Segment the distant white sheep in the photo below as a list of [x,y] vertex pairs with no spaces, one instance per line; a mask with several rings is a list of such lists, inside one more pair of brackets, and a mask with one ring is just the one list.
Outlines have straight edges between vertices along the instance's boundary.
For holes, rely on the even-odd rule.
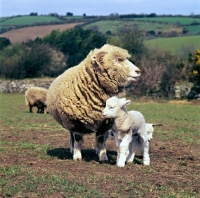
[[131,101],[124,98],[120,99],[116,97],[110,97],[106,102],[106,106],[103,111],[103,114],[104,118],[112,118],[114,119],[114,123],[112,129],[114,133],[116,147],[117,149],[117,166],[119,167],[123,167],[125,166],[125,162],[132,162],[134,158],[137,147],[138,148],[143,156],[143,164],[146,165],[150,165],[149,149],[149,145],[148,136],[146,128],[144,116],[139,112],[137,111],[127,111],[126,109],[126,105],[128,105]]
[[29,112],[32,113],[33,113],[33,109],[32,109],[35,105],[38,108],[37,113],[45,113],[46,115],[47,111],[46,98],[47,92],[48,90],[44,88],[38,87],[31,87],[27,89],[25,93],[25,102],[28,107],[29,105]]

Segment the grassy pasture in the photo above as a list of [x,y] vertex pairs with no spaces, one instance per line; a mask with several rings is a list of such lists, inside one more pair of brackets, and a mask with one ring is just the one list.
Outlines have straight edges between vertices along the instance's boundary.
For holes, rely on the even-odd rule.
[[197,48],[198,49],[200,45],[200,36],[186,36],[184,37],[179,37],[163,38],[159,38],[146,41],[145,43],[147,46],[148,47],[155,47],[163,50],[172,52],[174,54],[181,49],[182,46],[193,46]]
[[140,22],[132,20],[105,20],[103,21],[99,21],[85,25],[82,27],[85,29],[89,29],[92,27],[98,27],[98,31],[102,32],[104,35],[109,30],[113,33],[111,34],[117,35],[120,29],[122,29],[127,26],[129,26],[137,28],[139,30],[143,30],[147,31],[154,30],[157,34],[159,30],[160,31],[161,31],[166,33],[172,31],[181,32],[183,28],[175,26],[172,24],[167,24],[151,23],[144,21],[142,22],[141,20]]
[[152,197],[173,198],[177,197],[186,198],[196,198],[200,197],[200,158],[199,154],[200,144],[200,103],[187,103],[179,104],[167,102],[140,101],[136,100],[131,103],[127,108],[142,111],[148,123],[161,123],[165,125],[155,127],[154,138],[150,143],[150,151],[151,163],[150,167],[145,167],[141,164],[142,160],[140,154],[137,152],[134,162],[125,166],[125,168],[117,168],[116,164],[116,153],[113,137],[109,138],[106,144],[109,160],[108,164],[99,164],[98,159],[95,153],[94,136],[89,134],[84,138],[85,142],[83,148],[83,160],[80,162],[74,162],[69,151],[69,133],[56,123],[54,119],[48,114],[30,114],[24,100],[24,94],[17,94],[19,93],[0,94],[0,172],[1,177],[0,184],[0,197],[81,197],[104,198],[111,197],[120,198],[143,197],[147,198]]
[[200,32],[200,25],[197,25],[193,26],[186,26],[186,27],[189,31],[191,33],[194,35]]
[[23,16],[19,17],[9,18],[6,20],[1,22],[0,20],[0,26],[10,26],[17,25],[15,26],[24,25],[32,25],[36,23],[48,23],[52,21],[60,21],[60,20],[54,17],[48,16]]
[[141,21],[145,20],[146,21],[148,20],[149,21],[162,22],[174,24],[187,25],[191,24],[193,22],[200,22],[200,18],[184,17],[151,17],[153,18],[149,17],[145,17],[143,18],[133,18],[136,20]]

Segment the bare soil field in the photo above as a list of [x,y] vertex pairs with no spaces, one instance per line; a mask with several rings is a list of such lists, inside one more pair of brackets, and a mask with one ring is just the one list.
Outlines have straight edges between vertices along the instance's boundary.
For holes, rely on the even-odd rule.
[[2,34],[0,34],[0,37],[4,37],[8,38],[11,42],[12,44],[15,43],[20,43],[25,42],[31,39],[32,40],[33,40],[38,37],[41,38],[42,38],[48,34],[53,30],[57,30],[62,31],[68,29],[74,28],[77,24],[78,25],[83,23],[69,23],[71,24],[53,25],[40,26],[28,27],[24,28],[16,29],[6,32]]

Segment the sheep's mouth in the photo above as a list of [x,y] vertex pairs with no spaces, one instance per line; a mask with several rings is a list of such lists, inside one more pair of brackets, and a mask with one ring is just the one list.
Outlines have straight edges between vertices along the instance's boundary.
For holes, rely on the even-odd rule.
[[130,76],[130,79],[133,81],[137,81],[139,79],[140,75],[136,76]]

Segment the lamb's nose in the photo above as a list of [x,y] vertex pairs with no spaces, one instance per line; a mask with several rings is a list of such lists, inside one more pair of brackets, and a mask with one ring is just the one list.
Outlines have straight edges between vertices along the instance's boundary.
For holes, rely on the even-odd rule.
[[136,69],[135,72],[138,74],[140,74],[140,69]]

